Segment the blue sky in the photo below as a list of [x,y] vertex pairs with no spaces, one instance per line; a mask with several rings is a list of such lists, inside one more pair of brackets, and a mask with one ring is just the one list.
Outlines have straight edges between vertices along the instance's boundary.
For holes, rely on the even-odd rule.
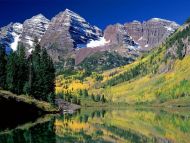
[[155,17],[157,17],[175,21],[181,25],[190,15],[190,0],[0,0],[0,27],[7,24],[11,22],[22,22],[26,19],[31,17],[34,15],[41,13],[50,19],[58,13],[66,8],[74,11],[79,14],[92,24],[104,29],[107,25],[117,23],[122,23],[129,22],[135,20],[143,21]]

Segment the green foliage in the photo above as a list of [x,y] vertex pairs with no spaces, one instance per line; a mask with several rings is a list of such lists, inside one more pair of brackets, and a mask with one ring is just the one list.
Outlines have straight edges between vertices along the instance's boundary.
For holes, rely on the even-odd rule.
[[98,95],[94,96],[92,93],[91,98],[94,102],[98,102],[105,103],[107,102],[105,97],[103,96],[105,95]]
[[180,60],[182,60],[184,56],[183,52],[184,48],[185,45],[183,44],[182,39],[177,41],[180,43],[178,43],[177,48],[177,54]]
[[[46,49],[44,49],[42,50],[39,43],[36,43],[35,50],[33,51],[29,61],[30,68],[29,73],[29,89],[30,89],[28,94],[32,95],[33,96],[38,99],[46,101],[50,100],[48,96],[54,94],[55,88],[55,82],[54,84],[55,78],[55,71],[52,59],[51,59],[47,53]],[[51,98],[53,97],[52,95]],[[52,98],[51,100],[53,100]]]
[[[189,36],[190,38],[190,26],[187,26],[186,28],[180,31],[178,31],[175,33],[169,38],[167,40],[165,46],[166,44],[166,48],[171,48],[172,46],[176,44],[177,45],[177,49],[176,54],[177,52],[177,57],[173,57],[175,56],[170,53],[168,53],[167,57],[168,57],[183,59],[183,57],[184,57],[186,53],[185,52],[186,48],[182,40],[185,40],[186,38],[190,39]],[[188,21],[189,23],[189,18]]]
[[6,84],[6,68],[7,60],[5,48],[1,45],[0,46],[0,87],[5,88]]
[[18,55],[14,52],[13,52],[8,56],[8,60],[6,68],[7,68],[6,83],[7,89],[14,93],[17,93],[18,92],[17,85],[18,77],[17,79],[17,75],[18,71],[17,73],[18,65],[17,61],[18,59]]
[[190,17],[185,21],[185,25],[186,24],[190,23]]
[[86,58],[80,65],[82,68],[86,69],[86,71],[96,71],[98,72],[110,69],[121,66],[125,65],[131,62],[132,61],[133,61],[132,59],[120,56],[118,53],[114,52],[106,52],[108,51],[105,52],[93,54],[92,56]]
[[17,84],[16,82],[17,86],[17,92],[15,93],[20,94],[24,93],[23,92],[23,89],[27,81],[28,77],[28,66],[25,50],[25,46],[24,48],[23,44],[19,44],[17,49],[17,53],[16,53],[18,57],[17,61],[16,65],[17,63],[17,69],[16,67],[17,71],[16,70],[17,74],[17,82],[16,80]]
[[[52,59],[50,57],[45,49],[42,50],[40,44],[39,44],[36,39],[35,48],[31,55],[27,58],[26,59],[25,47],[20,42],[17,48],[18,50],[15,52],[10,53],[9,57],[8,55],[7,65],[2,53],[2,58],[0,60],[0,65],[3,69],[0,73],[0,74],[4,72],[4,67],[2,63],[6,64],[6,87],[10,91],[19,95],[24,93],[25,94],[30,95],[37,99],[52,102],[54,102],[55,80],[55,71]],[[2,48],[0,48],[0,55],[2,52]],[[1,79],[2,75],[1,77],[0,75],[0,81]]]
[[71,58],[66,58],[68,59],[60,59],[60,62],[56,63],[55,65],[56,71],[56,75],[63,75],[64,73],[65,76],[69,76],[75,74],[76,71],[74,70],[75,64],[75,59]]
[[89,95],[88,96],[88,92],[85,88],[85,90],[83,90],[83,95],[84,97],[88,97]]
[[65,101],[75,104],[81,105],[81,99],[76,96],[75,96],[70,92],[63,92],[58,94],[57,93],[57,97],[63,99]]
[[102,75],[95,72],[92,73],[92,78],[96,79],[96,81],[102,81],[103,80],[103,76]]
[[146,75],[148,71],[148,69],[146,65],[147,64],[141,63],[136,66],[127,71],[122,74],[118,75],[119,76],[114,77],[106,82],[106,85],[113,86],[120,83],[131,80],[132,79],[140,75]]

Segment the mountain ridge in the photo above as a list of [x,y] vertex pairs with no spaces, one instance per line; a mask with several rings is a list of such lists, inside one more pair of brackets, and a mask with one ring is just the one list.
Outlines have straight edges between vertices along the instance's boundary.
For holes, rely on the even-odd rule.
[[[85,59],[96,53],[100,53],[103,51],[108,51],[112,53],[116,52],[123,57],[135,60],[145,51],[148,51],[160,44],[171,34],[177,29],[179,25],[174,22],[167,20],[155,18],[142,22],[137,21],[123,24],[119,24],[111,25],[107,26],[104,31],[103,31],[97,27],[92,25],[88,22],[82,17],[76,13],[68,9],[64,10],[66,11],[61,12],[51,19],[51,21],[41,14],[36,15],[29,19],[25,20],[22,26],[22,33],[14,35],[8,31],[8,36],[3,36],[2,31],[0,34],[0,39],[1,43],[5,45],[10,49],[16,50],[17,42],[23,42],[28,51],[31,52],[33,43],[36,37],[40,42],[42,47],[46,48],[48,52],[56,63],[62,62],[63,61],[67,61],[68,58],[73,58],[76,64],[75,66],[81,63]],[[150,23],[147,26],[146,23]],[[94,50],[91,48],[97,48]],[[147,28],[150,26],[152,28]],[[65,62],[62,64],[65,65]]]
[[[189,51],[190,47],[190,24],[186,23],[177,30],[161,44],[149,52],[130,64],[102,71],[93,71],[91,75],[83,76],[83,73],[78,72],[74,74],[70,75],[61,75],[57,77],[56,84],[56,92],[65,92],[71,91],[73,95],[77,95],[78,91],[86,89],[88,90],[90,95],[96,99],[101,95],[105,96],[107,101],[115,103],[126,103],[132,105],[146,105],[160,107],[189,107],[190,93],[190,74],[189,76],[190,70],[189,66],[190,55]],[[71,79],[76,76],[77,78]],[[81,76],[82,80],[79,78]]]

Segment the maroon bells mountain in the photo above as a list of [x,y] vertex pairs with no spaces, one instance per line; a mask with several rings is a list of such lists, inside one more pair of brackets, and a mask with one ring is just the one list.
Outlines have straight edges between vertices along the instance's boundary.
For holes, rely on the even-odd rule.
[[23,24],[17,23],[12,23],[0,29],[0,43],[6,46],[9,52],[11,49],[16,50],[17,43],[22,41],[27,49],[27,51],[31,52],[33,48],[34,39],[36,38],[39,40],[42,47],[47,49],[48,53],[53,57],[54,62],[58,62],[64,60],[68,58],[72,58],[75,60],[75,64],[79,64],[86,58],[96,53],[101,52],[113,52],[117,53],[121,56],[127,58],[135,60],[135,58],[140,55],[142,51],[148,51],[152,49],[160,44],[177,29],[178,29],[179,25],[172,21],[156,18],[151,19],[143,22],[135,21],[129,23],[123,24],[119,24],[111,25],[107,26],[104,31],[86,21],[85,19],[76,13],[70,10],[66,9],[65,11],[61,12],[54,17],[50,20],[41,14],[35,16],[30,19],[26,20]]
[[146,50],[144,51],[150,50],[165,41],[165,39],[175,31],[179,26],[178,24],[172,21],[157,18],[153,18],[151,19],[142,23],[138,21],[134,21],[130,23],[127,23],[124,25],[127,32],[134,40],[137,44],[138,43],[142,50]]

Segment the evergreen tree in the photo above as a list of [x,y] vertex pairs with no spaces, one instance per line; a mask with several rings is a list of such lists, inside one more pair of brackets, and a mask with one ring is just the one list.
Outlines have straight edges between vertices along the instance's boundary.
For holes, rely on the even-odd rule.
[[83,94],[83,92],[80,88],[79,93],[80,98]]
[[106,100],[104,96],[103,94],[101,100],[103,104],[104,102],[105,104]]
[[24,90],[24,88],[26,84],[28,77],[28,68],[26,56],[25,49],[26,48],[22,45],[24,44],[19,44],[17,49],[17,53],[16,53],[18,57],[17,62],[18,67],[17,74],[17,94],[22,94]]
[[41,94],[43,90],[42,88],[43,84],[41,80],[41,77],[42,79],[40,72],[41,74],[41,64],[40,66],[41,58],[41,47],[40,45],[36,40],[35,44],[34,51],[32,51],[32,55],[30,56],[30,60],[28,61],[30,61],[29,65],[30,63],[29,72],[29,86],[30,92],[29,94],[38,99],[42,99],[41,96],[42,98]]
[[88,92],[85,88],[83,91],[83,93],[84,97],[88,97]]
[[18,57],[16,53],[14,52],[10,53],[10,54],[8,58],[6,69],[7,69],[6,80],[7,89],[14,93],[17,93],[18,89],[17,88],[17,79],[18,81],[17,74],[18,67],[17,63]]
[[[36,40],[35,39],[35,44],[34,51],[33,49],[31,56],[30,54],[27,60],[25,52],[25,47],[20,42],[19,44],[16,52],[12,52],[8,57],[7,65],[6,62],[6,55],[4,49],[0,48],[0,68],[3,70],[0,70],[0,82],[1,80],[0,86],[5,86],[5,83],[3,83],[3,80],[5,80],[7,89],[14,93],[19,94],[25,93],[30,95],[37,99],[46,101],[50,102],[54,102],[55,94],[54,96],[55,88],[55,71],[52,59],[50,57],[45,49],[42,50],[40,45],[38,41]],[[6,76],[3,74],[7,73]],[[5,77],[2,76],[4,75]]]
[[43,49],[42,51],[41,60],[41,73],[43,86],[43,90],[44,100],[46,100],[47,96],[48,96],[54,93],[55,89],[55,71],[54,67],[53,62],[49,56],[46,50],[47,49]]
[[96,101],[94,94],[92,94],[91,97],[92,100],[95,101]]
[[34,96],[36,98],[41,100],[50,101],[54,101],[55,81],[55,71],[52,59],[51,59],[46,50],[47,49],[41,49],[41,47],[39,43],[35,43],[34,51],[32,53],[29,60],[29,82],[28,82],[30,94]]
[[5,88],[6,82],[6,63],[7,65],[6,53],[5,49],[1,44],[0,46],[0,86],[1,88]]

